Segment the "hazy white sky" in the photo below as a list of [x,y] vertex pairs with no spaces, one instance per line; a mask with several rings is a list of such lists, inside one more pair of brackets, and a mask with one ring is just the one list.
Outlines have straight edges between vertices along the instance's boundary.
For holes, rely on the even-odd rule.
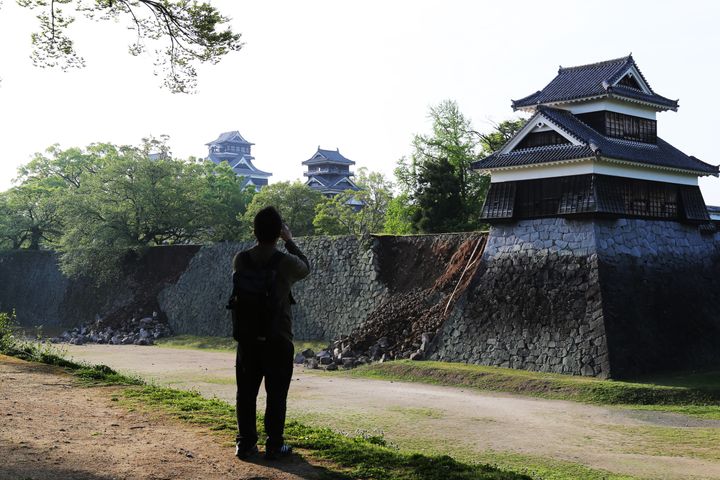
[[[135,145],[143,136],[169,134],[175,156],[205,156],[207,143],[223,131],[238,130],[252,143],[257,167],[274,173],[270,182],[302,178],[302,161],[310,157],[318,146],[336,148],[362,166],[390,175],[397,159],[409,153],[412,134],[428,130],[427,107],[444,99],[455,99],[478,131],[490,130],[492,122],[514,117],[509,101],[544,87],[556,74],[558,65],[569,66],[624,56],[631,52],[656,93],[680,100],[680,111],[659,114],[658,135],[684,151],[716,166],[719,162],[714,123],[720,106],[717,80],[720,76],[720,1],[638,1],[609,4],[581,1],[372,1],[259,1],[217,0],[212,3],[232,18],[233,29],[242,33],[246,46],[217,65],[201,67],[198,95],[174,95],[158,88],[160,80],[152,75],[152,59],[132,57],[125,52],[132,37],[123,24],[92,24],[79,18],[72,28],[77,48],[89,65],[83,70],[64,72],[34,68],[30,61],[30,33],[36,24],[32,13],[7,0],[0,10],[0,146],[0,190],[9,187],[17,166],[55,142],[67,147],[105,141]],[[720,205],[720,179],[709,177],[700,182],[707,203]]]

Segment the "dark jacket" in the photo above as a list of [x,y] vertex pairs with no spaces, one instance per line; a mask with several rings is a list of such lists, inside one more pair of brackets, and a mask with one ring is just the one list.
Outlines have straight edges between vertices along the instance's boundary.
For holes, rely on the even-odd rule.
[[[277,281],[277,293],[282,302],[281,308],[280,333],[286,339],[292,341],[292,317],[290,299],[290,289],[294,283],[306,277],[310,272],[310,265],[308,260],[292,240],[284,244],[288,253],[283,257],[278,266]],[[267,265],[277,248],[273,245],[263,245],[259,244],[249,249],[251,259],[258,265]],[[242,271],[245,267],[241,255],[237,254],[234,258],[233,265],[234,272]]]

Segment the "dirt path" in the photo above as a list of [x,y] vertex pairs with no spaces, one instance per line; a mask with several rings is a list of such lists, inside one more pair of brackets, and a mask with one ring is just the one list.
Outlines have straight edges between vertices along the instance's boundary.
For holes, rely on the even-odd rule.
[[282,479],[286,480],[318,477],[316,470],[298,458],[273,464],[241,462],[234,458],[232,445],[219,445],[217,437],[162,416],[130,412],[113,404],[111,398],[117,387],[81,387],[74,378],[53,367],[29,363],[0,355],[0,480],[28,480],[179,479]]
[[[371,431],[382,430],[388,439],[402,447],[433,453],[452,453],[465,459],[472,459],[490,450],[559,459],[617,473],[655,479],[681,479],[720,478],[720,452],[682,439],[717,437],[720,432],[720,421],[703,421],[680,415],[607,408],[562,401],[545,400],[505,394],[482,393],[454,388],[384,381],[353,379],[333,374],[309,372],[297,366],[290,391],[289,415],[309,423],[352,432],[358,429]],[[234,355],[227,353],[148,347],[90,345],[68,347],[69,354],[77,359],[100,363],[180,388],[195,388],[206,395],[234,402]]]

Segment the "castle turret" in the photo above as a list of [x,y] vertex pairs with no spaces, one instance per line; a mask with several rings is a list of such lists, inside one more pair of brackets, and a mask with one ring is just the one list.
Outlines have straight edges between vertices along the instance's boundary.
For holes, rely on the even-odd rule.
[[491,185],[482,216],[491,221],[559,216],[590,215],[660,219],[684,222],[706,222],[710,218],[698,185],[698,176],[718,175],[718,168],[684,153],[657,136],[656,112],[678,109],[678,102],[659,95],[654,92],[631,56],[587,65],[559,69],[557,76],[543,89],[512,103],[513,109],[534,113],[525,126],[496,153],[475,163],[473,168],[491,173]]
[[228,163],[236,174],[245,178],[245,185],[251,184],[255,186],[258,190],[268,184],[268,178],[273,174],[257,169],[253,164],[254,157],[251,154],[251,148],[253,144],[244,139],[238,131],[231,131],[220,134],[217,139],[206,144],[209,151],[207,159],[212,161],[217,164],[224,161]]
[[301,163],[309,168],[304,174],[308,178],[306,185],[322,193],[327,196],[332,196],[347,190],[353,190],[357,191],[361,189],[352,181],[353,172],[349,168],[356,163],[346,158],[336,149],[335,151],[322,149],[318,146],[316,153],[310,158]]

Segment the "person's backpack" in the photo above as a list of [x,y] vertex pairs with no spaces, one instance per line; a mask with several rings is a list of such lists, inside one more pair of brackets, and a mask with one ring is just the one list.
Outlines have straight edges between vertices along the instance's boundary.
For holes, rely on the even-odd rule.
[[277,293],[277,268],[284,255],[281,251],[275,252],[266,265],[258,265],[251,257],[248,251],[241,252],[242,263],[245,268],[233,274],[233,290],[227,308],[232,310],[233,337],[237,342],[250,339],[269,339],[275,336],[279,330],[279,315],[281,307],[281,303]]

